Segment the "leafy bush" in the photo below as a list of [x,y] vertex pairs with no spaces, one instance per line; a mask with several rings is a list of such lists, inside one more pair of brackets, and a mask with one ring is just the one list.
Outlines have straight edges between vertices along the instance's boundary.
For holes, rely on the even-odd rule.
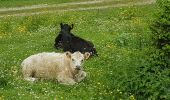
[[130,79],[131,80],[124,81],[125,85],[124,86],[125,91],[135,94],[136,98],[142,100],[147,98],[150,99],[163,100],[161,99],[169,100],[170,98],[170,93],[169,95],[170,87],[170,71],[169,66],[170,40],[170,1],[166,0],[157,1],[161,8],[161,11],[153,23],[151,27],[154,44],[157,48],[154,47],[150,48],[149,48],[145,51],[148,56],[146,56],[145,61],[145,63],[141,63],[140,67],[136,68],[135,73],[136,76]]
[[157,15],[157,19],[154,21],[152,26],[151,27],[152,32],[153,36],[154,44],[159,50],[159,57],[157,58],[157,62],[162,62],[161,63],[157,64],[160,65],[163,69],[168,68],[170,68],[169,66],[170,62],[169,60],[170,56],[169,57],[170,53],[170,1],[168,0],[158,0],[158,4],[159,4],[161,10],[158,16]]
[[157,19],[156,19],[151,27],[151,28],[153,35],[154,42],[155,44],[159,49],[163,49],[164,50],[168,53],[170,50],[170,46],[169,48],[170,44],[170,1],[166,0],[158,0],[158,2],[160,6],[161,10],[159,14],[158,15]]
[[[161,0],[163,1],[158,1],[159,6],[160,5],[161,9],[159,14],[153,23],[151,27],[152,34],[154,43],[154,47],[151,47],[147,48],[143,50],[143,54],[139,58],[139,54],[136,58],[137,59],[142,62],[138,62],[138,66],[134,69],[130,71],[129,71],[128,75],[120,75],[117,77],[125,77],[117,84],[115,84],[117,88],[121,91],[121,95],[115,94],[118,92],[114,91],[114,95],[119,98],[120,97],[122,98],[133,97],[138,100],[143,100],[147,99],[152,100],[170,100],[170,68],[169,66],[170,62],[169,58],[170,50],[170,1],[166,0]],[[119,36],[117,36],[117,44],[121,46],[125,46],[128,45],[129,47],[128,40],[133,41],[131,40],[135,41],[129,37],[123,34]],[[109,86],[114,90],[116,90],[113,86]],[[131,60],[135,58],[135,56],[134,54],[131,59]],[[114,79],[114,75],[110,76]],[[136,40],[135,43],[139,44]],[[156,45],[157,48],[155,48]],[[133,45],[135,44],[134,42]],[[136,61],[138,60],[133,60]],[[133,66],[135,65],[130,65]]]

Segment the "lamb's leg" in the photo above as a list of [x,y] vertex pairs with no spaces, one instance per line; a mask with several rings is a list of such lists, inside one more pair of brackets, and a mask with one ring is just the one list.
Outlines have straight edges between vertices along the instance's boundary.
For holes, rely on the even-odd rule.
[[87,76],[86,72],[83,71],[79,72],[76,76],[76,80],[75,78],[76,82],[80,82],[81,81]]
[[31,82],[34,82],[38,79],[36,78],[31,77],[28,77],[24,78],[24,79]]
[[56,49],[61,48],[63,44],[61,42],[62,34],[60,34],[56,37],[54,47],[55,45]]
[[28,81],[33,82],[37,80],[38,79],[34,77],[35,73],[35,71],[29,70],[23,70],[23,75],[25,80]]
[[65,76],[59,75],[57,79],[59,83],[67,85],[73,85],[77,83],[73,80],[75,79],[70,78]]
[[76,84],[76,83],[73,79],[69,78],[65,79],[61,82],[61,84],[72,85]]

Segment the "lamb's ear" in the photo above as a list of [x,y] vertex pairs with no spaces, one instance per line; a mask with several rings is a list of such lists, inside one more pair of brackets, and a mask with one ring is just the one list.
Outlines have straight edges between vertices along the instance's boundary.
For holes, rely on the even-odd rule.
[[88,59],[90,57],[90,53],[89,52],[85,52],[84,57],[86,59]]
[[62,28],[63,27],[63,23],[60,23],[60,27]]
[[66,54],[67,57],[70,58],[71,58],[71,52],[67,51]]
[[71,24],[71,29],[73,29],[74,25],[75,24]]

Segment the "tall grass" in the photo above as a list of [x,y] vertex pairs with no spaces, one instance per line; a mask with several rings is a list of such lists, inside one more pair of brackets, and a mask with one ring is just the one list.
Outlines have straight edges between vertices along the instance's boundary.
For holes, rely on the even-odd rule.
[[1,4],[0,2],[0,7],[14,7],[18,6],[16,7],[23,6],[33,5],[42,4],[56,4],[69,2],[78,1],[89,1],[87,0],[0,0]]
[[[1,4],[0,2],[0,8],[13,7],[18,7],[22,6],[20,7],[25,6],[37,5],[42,4],[58,4],[62,3],[77,2],[81,2],[92,1],[90,0],[0,0]],[[113,0],[116,1],[123,1],[121,0]],[[99,0],[94,0],[97,1]]]

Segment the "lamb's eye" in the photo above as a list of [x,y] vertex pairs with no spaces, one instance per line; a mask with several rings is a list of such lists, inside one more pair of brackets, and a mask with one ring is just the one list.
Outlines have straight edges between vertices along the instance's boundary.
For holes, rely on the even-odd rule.
[[72,61],[75,61],[73,58]]
[[82,63],[84,60],[81,60]]

